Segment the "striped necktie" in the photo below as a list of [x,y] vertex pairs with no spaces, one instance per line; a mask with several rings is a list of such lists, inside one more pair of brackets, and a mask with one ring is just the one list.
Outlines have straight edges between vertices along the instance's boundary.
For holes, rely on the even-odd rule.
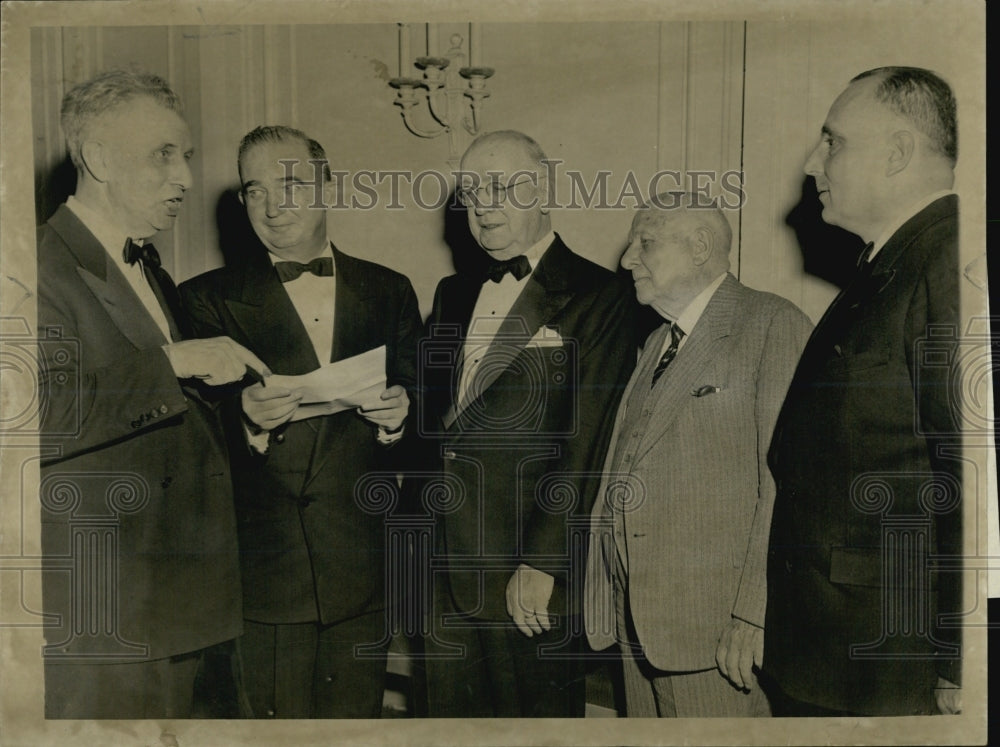
[[661,357],[653,373],[651,387],[655,385],[666,369],[676,356],[680,342],[685,333],[681,329],[676,323],[670,323],[670,329],[671,341]]

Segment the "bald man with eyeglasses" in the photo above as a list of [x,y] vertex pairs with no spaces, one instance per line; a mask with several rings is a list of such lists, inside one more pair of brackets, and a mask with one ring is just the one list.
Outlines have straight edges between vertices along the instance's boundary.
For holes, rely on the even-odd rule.
[[421,431],[443,481],[456,490],[454,502],[427,501],[436,524],[432,561],[431,630],[425,641],[429,715],[470,717],[583,716],[584,709],[581,608],[582,543],[574,540],[574,530],[584,530],[610,432],[611,417],[636,359],[631,289],[613,273],[573,253],[553,231],[546,199],[545,154],[534,140],[519,132],[501,131],[480,136],[463,155],[457,197],[466,210],[470,232],[483,253],[477,273],[459,273],[443,279],[438,286],[421,351]]

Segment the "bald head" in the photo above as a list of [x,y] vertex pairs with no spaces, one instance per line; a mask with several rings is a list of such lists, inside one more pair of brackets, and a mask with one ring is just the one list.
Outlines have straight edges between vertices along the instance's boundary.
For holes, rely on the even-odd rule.
[[653,307],[675,320],[692,301],[720,275],[728,270],[732,231],[724,214],[716,207],[700,207],[699,195],[663,194],[638,210],[632,224],[628,247],[621,260],[621,265],[632,273],[639,302]]
[[688,193],[663,193],[656,196],[650,203],[639,208],[647,214],[652,222],[664,226],[666,230],[678,232],[686,236],[699,230],[707,233],[714,248],[713,257],[721,262],[727,270],[729,265],[728,256],[731,247],[732,237],[731,227],[722,210],[717,207],[704,207],[704,196]]
[[541,240],[551,229],[546,196],[547,176],[542,162],[546,157],[538,143],[523,133],[508,130],[488,133],[477,138],[462,157],[459,189],[460,197],[466,206],[470,230],[477,243],[495,260],[505,260],[524,253]]
[[462,166],[463,170],[468,159],[484,152],[498,152],[502,151],[510,155],[512,159],[520,164],[517,168],[534,169],[540,168],[546,157],[540,145],[532,138],[518,131],[510,130],[502,130],[483,134],[475,139],[465,152],[462,159]]
[[954,159],[957,153],[955,133],[955,103],[948,85],[928,71],[912,68],[880,68],[857,76],[833,103],[822,127],[820,140],[806,161],[805,172],[814,178],[825,221],[855,233],[866,241],[875,241],[882,231],[916,202],[938,191],[950,189],[954,180]]

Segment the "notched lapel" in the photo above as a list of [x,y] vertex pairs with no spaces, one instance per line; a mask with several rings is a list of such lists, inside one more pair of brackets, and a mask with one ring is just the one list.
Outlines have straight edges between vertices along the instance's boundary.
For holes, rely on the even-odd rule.
[[849,306],[851,310],[856,309],[884,291],[891,283],[897,274],[895,268],[890,268],[885,271],[873,274],[863,282],[858,294],[853,297]]
[[138,349],[143,350],[161,346],[169,343],[119,268],[113,264],[103,246],[66,204],[60,206],[47,223],[52,228],[79,263],[77,271],[81,278],[98,300],[115,325]]
[[81,278],[92,291],[116,326],[132,343],[137,349],[145,350],[169,343],[125,278],[115,266],[108,266],[105,270],[105,281],[85,268],[78,265],[77,271]]
[[[650,402],[656,414],[637,452],[637,459],[641,458],[664,434],[672,425],[682,408],[696,405],[700,400],[691,393],[706,384],[725,388],[730,382],[709,375],[712,365],[726,352],[727,342],[739,320],[739,303],[743,290],[734,277],[728,274],[705,309],[694,329],[650,395]],[[659,358],[659,348],[651,353]]]

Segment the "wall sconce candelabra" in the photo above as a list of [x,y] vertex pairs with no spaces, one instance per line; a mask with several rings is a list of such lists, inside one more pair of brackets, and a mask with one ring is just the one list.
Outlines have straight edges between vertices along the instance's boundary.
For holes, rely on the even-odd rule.
[[[485,83],[494,73],[494,69],[482,65],[481,31],[479,24],[469,23],[468,40],[458,33],[451,34],[449,48],[442,56],[438,56],[438,28],[433,24],[426,24],[426,55],[410,60],[410,23],[399,23],[399,75],[388,82],[397,92],[396,105],[400,107],[405,126],[413,134],[422,138],[434,138],[447,133],[450,141],[450,162],[457,163],[464,148],[465,137],[461,135],[461,130],[474,137],[482,130],[483,101],[491,95]],[[426,110],[429,116],[422,116],[426,124],[417,123],[417,110]],[[422,72],[422,77],[413,77],[413,65]],[[463,65],[466,59],[465,43],[468,41],[468,66]],[[461,128],[456,125],[461,118]]]

